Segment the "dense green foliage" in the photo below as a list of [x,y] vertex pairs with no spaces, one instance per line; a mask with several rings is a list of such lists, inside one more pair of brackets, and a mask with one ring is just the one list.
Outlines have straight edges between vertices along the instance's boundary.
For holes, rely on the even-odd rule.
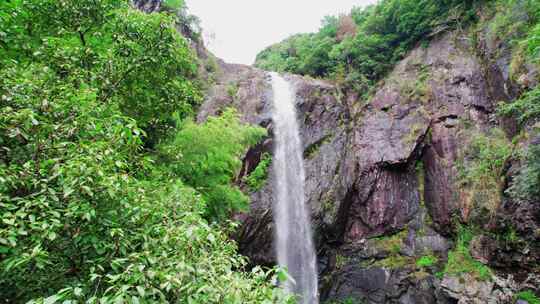
[[[509,46],[517,50],[526,47],[527,36],[531,33],[531,29],[538,21],[538,10],[540,3],[538,0],[492,0],[487,2],[489,4],[483,8],[481,14],[485,17],[477,25],[479,30],[484,31],[485,37],[488,43],[499,42],[503,42],[505,46]],[[480,46],[479,52],[482,51]]]
[[130,8],[127,1],[103,0],[59,1],[55,0],[15,0],[0,2],[0,286],[3,300],[10,302],[79,303],[258,303],[266,301],[281,301],[280,291],[269,286],[270,274],[257,269],[247,273],[242,271],[246,261],[236,253],[236,245],[227,239],[228,223],[206,221],[246,203],[245,196],[231,185],[241,151],[264,135],[264,130],[243,126],[231,111],[200,126],[189,121],[201,98],[196,79],[197,62],[184,38],[175,30],[176,20],[173,15],[161,13],[147,15]]
[[[539,61],[540,51],[540,24],[536,24],[532,29],[530,29],[529,33],[526,39],[527,52],[535,61]],[[535,20],[536,22],[539,17],[540,19],[540,12],[538,12],[539,8],[536,8],[537,11]]]
[[422,0],[384,0],[375,5],[364,9],[354,8],[348,16],[327,17],[318,33],[295,35],[278,44],[271,46],[257,55],[256,66],[269,70],[284,71],[316,77],[331,77],[343,84],[364,94],[392,68],[395,63],[403,57],[405,53],[421,41],[427,41],[431,35],[470,21],[475,17],[475,9],[481,1],[469,1],[447,0],[442,1]]
[[[3,70],[10,71],[25,63],[29,65],[25,71],[36,69],[42,74],[52,73],[65,85],[71,85],[76,89],[85,86],[91,88],[98,102],[114,102],[123,113],[137,120],[139,126],[150,132],[163,133],[173,112],[177,112],[184,117],[190,114],[192,106],[199,102],[200,97],[192,81],[196,72],[196,63],[184,39],[175,32],[173,17],[159,14],[145,15],[130,9],[122,8],[121,1],[80,1],[60,2],[52,1],[14,1],[2,4],[2,28],[1,32],[5,33],[5,47],[0,50],[1,65]],[[46,67],[49,71],[40,71]],[[18,76],[7,74],[12,78]]]
[[247,207],[248,199],[238,188],[231,185],[235,173],[240,169],[241,163],[239,158],[248,146],[255,144],[266,135],[266,130],[258,127],[248,127],[241,124],[233,111],[229,110],[223,113],[222,117],[210,117],[206,123],[200,125],[190,122],[184,125],[171,141],[160,147],[170,171],[200,192],[208,204],[208,217],[215,219],[224,217],[234,210],[241,210]]

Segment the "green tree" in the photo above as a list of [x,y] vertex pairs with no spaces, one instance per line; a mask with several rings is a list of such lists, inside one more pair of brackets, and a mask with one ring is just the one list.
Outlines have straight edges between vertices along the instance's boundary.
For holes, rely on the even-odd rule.
[[200,102],[201,98],[194,81],[197,69],[196,61],[185,40],[176,32],[174,17],[162,14],[146,14],[130,9],[126,2],[107,0],[95,1],[91,0],[63,2],[50,0],[44,1],[18,0],[12,3],[4,4],[2,18],[7,21],[2,31],[12,40],[6,42],[7,47],[2,50],[3,65],[31,64],[40,63],[51,69],[66,82],[71,82],[76,88],[83,84],[96,88],[98,97],[103,103],[113,101],[119,105],[123,113],[137,120],[139,125],[148,132],[162,135],[166,133],[173,113],[179,113],[185,117],[192,114],[192,107]]
[[[226,237],[232,226],[225,222],[210,224],[204,217],[210,212],[220,214],[230,206],[216,204],[222,194],[228,204],[246,203],[246,198],[230,184],[240,151],[263,133],[260,129],[245,127],[230,112],[201,126],[189,122],[179,129],[174,126],[174,120],[189,120],[200,100],[196,71],[197,63],[185,40],[175,29],[177,21],[173,15],[166,13],[145,14],[131,9],[128,1],[98,0],[67,1],[45,0],[13,0],[0,2],[0,286],[3,300],[13,303],[33,302],[40,303],[80,302],[95,303],[235,303],[286,302],[286,298],[268,283],[276,274],[258,269],[244,273],[245,259],[236,253],[236,245]],[[171,137],[177,139],[178,147],[169,148],[179,155],[187,155],[186,168],[180,168],[173,158],[166,162],[151,148]],[[185,170],[196,163],[204,166],[198,180],[188,176]],[[190,145],[207,138],[198,150]],[[221,145],[222,149],[213,149],[212,144]],[[204,184],[203,177],[215,184]]]
[[289,72],[317,77],[334,77],[335,80],[344,81],[346,86],[361,93],[365,93],[392,68],[397,61],[403,58],[406,53],[421,41],[428,40],[431,33],[455,28],[458,23],[466,23],[474,19],[476,7],[484,1],[471,1],[447,0],[443,1],[421,0],[382,0],[378,4],[364,8],[354,8],[349,15],[357,26],[356,34],[337,38],[341,19],[332,16],[326,17],[318,33],[295,35],[262,51],[257,57],[255,65],[264,69]]

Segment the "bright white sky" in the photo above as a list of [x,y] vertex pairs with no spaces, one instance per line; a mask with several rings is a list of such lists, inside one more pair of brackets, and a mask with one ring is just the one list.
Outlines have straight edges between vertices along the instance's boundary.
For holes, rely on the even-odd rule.
[[201,19],[206,45],[217,56],[230,63],[252,64],[257,53],[270,45],[278,42],[291,35],[296,33],[313,32],[317,31],[324,16],[329,15],[337,15],[341,13],[348,13],[353,6],[364,6],[378,1],[376,0],[239,0],[185,0],[190,12]]

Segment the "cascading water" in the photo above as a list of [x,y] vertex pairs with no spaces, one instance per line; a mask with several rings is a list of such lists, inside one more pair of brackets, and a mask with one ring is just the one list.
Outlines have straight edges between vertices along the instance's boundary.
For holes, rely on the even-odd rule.
[[302,144],[300,139],[295,106],[295,96],[292,86],[283,78],[275,73],[271,73],[274,98],[273,118],[275,143],[274,147],[273,172],[275,178],[274,219],[276,226],[276,246],[279,265],[287,269],[290,277],[294,280],[288,280],[285,284],[286,290],[299,296],[299,303],[309,304],[318,303],[316,259],[313,244],[309,213],[305,204],[304,191],[305,172],[304,172]]

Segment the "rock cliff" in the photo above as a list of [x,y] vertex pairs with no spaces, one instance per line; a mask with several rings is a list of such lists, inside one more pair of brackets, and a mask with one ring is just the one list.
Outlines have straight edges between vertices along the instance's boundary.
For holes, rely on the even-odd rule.
[[[285,75],[296,89],[300,131],[303,142],[306,173],[306,201],[311,210],[317,247],[320,276],[320,292],[323,300],[357,299],[375,303],[509,303],[514,292],[524,285],[538,287],[539,231],[540,217],[538,203],[518,204],[503,194],[504,189],[491,189],[495,196],[486,196],[480,204],[475,192],[460,182],[460,165],[466,164],[466,150],[474,134],[492,135],[494,129],[502,128],[510,135],[517,129],[511,120],[500,121],[494,114],[496,103],[514,99],[520,85],[511,81],[507,72],[509,63],[503,52],[496,53],[493,48],[504,50],[504,46],[483,46],[484,54],[480,53],[465,33],[457,31],[441,35],[430,42],[429,46],[416,48],[401,61],[382,83],[369,101],[359,100],[330,82],[291,75]],[[235,237],[242,253],[248,256],[253,264],[274,265],[272,208],[273,178],[270,173],[262,189],[252,192],[243,181],[256,167],[265,152],[272,152],[272,93],[268,74],[255,68],[219,62],[219,69],[198,116],[200,121],[229,107],[236,107],[245,122],[261,125],[269,130],[268,138],[245,154],[243,169],[237,179],[252,198],[249,213],[235,215],[241,225]],[[458,231],[461,224],[475,224],[485,232],[473,236],[470,255],[493,270],[493,276],[486,281],[470,275],[458,276],[443,272],[450,251],[458,247]],[[515,227],[518,237],[524,241],[517,247],[493,238],[494,234],[509,227]],[[508,163],[506,176],[508,180],[519,171],[519,163]],[[424,266],[420,260],[431,256],[437,261]]]

